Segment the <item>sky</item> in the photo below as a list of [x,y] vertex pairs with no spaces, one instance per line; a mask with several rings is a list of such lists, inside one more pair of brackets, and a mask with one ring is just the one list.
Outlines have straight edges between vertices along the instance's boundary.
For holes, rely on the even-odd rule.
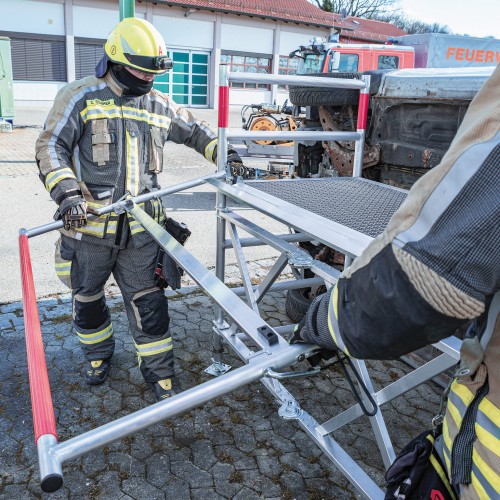
[[481,37],[490,36],[500,39],[500,0],[400,0],[399,4],[407,17],[430,23],[436,22],[443,25],[447,25],[453,33],[464,34]]

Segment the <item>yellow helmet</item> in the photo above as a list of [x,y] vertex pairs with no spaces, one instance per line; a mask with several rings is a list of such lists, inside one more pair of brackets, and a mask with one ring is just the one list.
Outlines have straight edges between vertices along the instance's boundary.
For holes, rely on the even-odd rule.
[[152,24],[145,20],[137,18],[126,18],[121,21],[118,24],[109,35],[104,47],[105,52],[110,61],[142,71],[157,74],[161,74],[172,68],[172,61],[167,57],[165,43],[161,35]]

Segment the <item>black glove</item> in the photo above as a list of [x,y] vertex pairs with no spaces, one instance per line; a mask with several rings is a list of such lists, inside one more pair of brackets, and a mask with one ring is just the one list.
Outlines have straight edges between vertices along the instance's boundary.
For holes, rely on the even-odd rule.
[[299,323],[295,325],[292,335],[288,338],[288,343],[290,344],[303,343],[308,343],[301,337],[301,333],[306,324],[306,316],[304,316]]
[[[174,290],[181,288],[181,278],[184,274],[184,270],[178,266],[174,259],[161,247],[158,248],[157,263],[154,274],[155,285],[163,289],[170,287]],[[172,235],[183,246],[191,234],[191,232],[184,223],[180,223],[169,217],[165,218],[164,226],[168,233]]]
[[61,203],[53,218],[57,220],[63,219],[64,229],[68,231],[73,228],[81,228],[87,224],[87,205],[84,198],[80,195],[76,195],[65,198]]
[[[245,170],[242,159],[237,152],[233,148],[229,148],[227,152],[227,166],[231,169],[231,174],[236,175],[244,176]],[[214,163],[217,163],[217,146],[215,146],[213,155],[213,159]]]
[[184,274],[184,270],[178,266],[174,259],[164,252],[162,260],[162,271],[165,278],[167,287],[170,286],[172,290],[176,290],[181,288],[181,278]]

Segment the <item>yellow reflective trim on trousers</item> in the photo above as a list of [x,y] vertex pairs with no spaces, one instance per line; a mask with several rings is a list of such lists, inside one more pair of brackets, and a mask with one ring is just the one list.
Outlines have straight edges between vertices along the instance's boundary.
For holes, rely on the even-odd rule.
[[488,465],[480,454],[474,448],[473,453],[473,462],[479,471],[490,486],[498,493],[500,493],[500,476],[497,471],[495,471]]
[[136,196],[138,194],[139,184],[139,178],[140,174],[139,171],[138,148],[138,138],[131,136],[128,130],[126,132],[126,190],[130,192],[132,196]]
[[81,333],[77,331],[77,334],[81,343],[86,344],[95,344],[103,341],[107,339],[113,335],[113,329],[112,323],[103,329],[97,332],[91,334],[87,334]]
[[204,155],[205,157],[208,161],[213,162],[213,154],[214,150],[217,145],[218,141],[218,139],[214,139],[206,146]]
[[73,171],[69,167],[64,167],[64,168],[49,172],[46,176],[45,181],[45,186],[48,192],[49,192],[54,188],[56,184],[63,180],[68,179],[74,179],[76,182],[76,177]]
[[63,261],[65,262],[55,263],[55,267],[57,272],[63,272],[66,270],[72,269],[71,268],[72,261]]
[[335,331],[338,326],[338,281],[334,286],[330,299],[330,302],[328,308],[328,323],[329,331],[335,344],[346,354],[350,356],[349,352],[344,343],[340,333]]
[[141,357],[154,355],[174,349],[173,348],[172,338],[168,336],[168,338],[158,341],[150,343],[144,344],[139,345],[134,342],[135,347],[138,354]]

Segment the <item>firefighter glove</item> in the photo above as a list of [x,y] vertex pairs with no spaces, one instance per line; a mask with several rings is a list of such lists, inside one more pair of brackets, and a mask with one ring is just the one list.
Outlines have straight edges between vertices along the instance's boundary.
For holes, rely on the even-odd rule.
[[182,268],[179,267],[172,257],[160,247],[157,258],[157,263],[154,275],[155,285],[162,289],[168,288],[169,286],[174,290],[181,288],[181,278],[184,272]]
[[65,198],[61,203],[54,217],[56,220],[63,219],[63,226],[65,230],[69,230],[73,228],[81,228],[87,224],[87,204],[82,196],[77,195]]
[[170,286],[172,290],[176,290],[181,288],[181,278],[184,272],[182,268],[179,267],[172,257],[165,252],[164,253],[162,263],[162,269],[166,280],[167,286]]

